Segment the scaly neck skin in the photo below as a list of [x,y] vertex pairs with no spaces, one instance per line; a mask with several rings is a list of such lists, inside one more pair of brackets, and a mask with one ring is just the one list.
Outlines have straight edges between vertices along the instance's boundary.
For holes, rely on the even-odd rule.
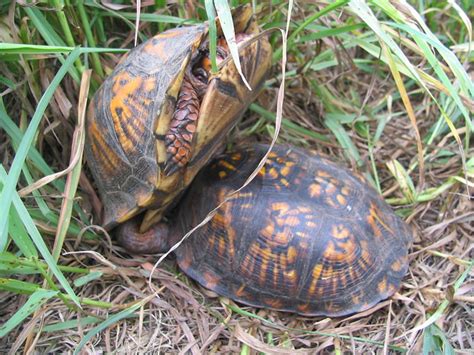
[[115,229],[114,233],[119,243],[128,251],[133,254],[152,254],[165,252],[169,249],[170,243],[169,237],[171,234],[168,224],[161,222],[154,224],[150,229],[143,233],[139,233],[139,227],[141,220],[141,216],[138,216],[122,224]]

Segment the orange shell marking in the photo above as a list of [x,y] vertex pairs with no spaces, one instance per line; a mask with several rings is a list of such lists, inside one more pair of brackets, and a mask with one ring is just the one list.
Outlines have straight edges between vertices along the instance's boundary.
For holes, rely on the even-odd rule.
[[123,71],[114,76],[113,91],[113,95],[110,101],[110,112],[113,120],[114,128],[122,148],[126,153],[130,153],[134,152],[145,131],[144,125],[138,122],[138,118],[142,116],[144,110],[147,110],[152,101],[137,93],[144,92],[148,92],[154,89],[155,85],[155,78],[151,77],[145,79],[141,77],[132,77],[127,71]]

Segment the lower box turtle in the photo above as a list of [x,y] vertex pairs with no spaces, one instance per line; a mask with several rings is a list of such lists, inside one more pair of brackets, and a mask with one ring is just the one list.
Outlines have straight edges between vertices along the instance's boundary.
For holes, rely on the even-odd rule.
[[[374,189],[368,185],[364,178],[336,165],[320,155],[288,146],[275,146],[265,165],[250,184],[230,197],[207,224],[197,230],[175,250],[179,267],[194,280],[219,294],[248,305],[298,313],[305,315],[341,316],[365,310],[393,294],[399,287],[408,267],[407,254],[412,238],[412,230],[391,209]],[[165,250],[180,240],[183,235],[198,224],[232,192],[242,186],[267,151],[268,145],[257,145],[220,156],[198,174],[169,224],[160,223],[145,234],[138,234],[126,224],[119,232],[119,239],[127,249],[142,253],[151,253]]]

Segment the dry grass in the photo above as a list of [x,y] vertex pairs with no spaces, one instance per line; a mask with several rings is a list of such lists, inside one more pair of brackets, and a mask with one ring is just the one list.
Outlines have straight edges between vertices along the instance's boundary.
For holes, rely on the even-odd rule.
[[[468,353],[474,349],[473,319],[474,283],[472,271],[474,228],[474,203],[472,195],[472,167],[469,174],[463,161],[473,157],[474,149],[466,135],[472,134],[460,116],[453,123],[462,142],[463,154],[451,131],[446,126],[436,135],[431,134],[440,121],[440,110],[429,95],[404,76],[405,84],[417,119],[416,126],[423,140],[424,169],[420,170],[415,130],[388,66],[365,52],[358,46],[346,47],[340,37],[329,36],[296,44],[289,51],[288,73],[283,114],[284,120],[279,140],[325,152],[341,162],[371,177],[386,199],[417,231],[410,255],[410,268],[400,291],[392,298],[361,314],[339,319],[311,318],[242,306],[210,294],[180,272],[171,256],[153,273],[151,289],[147,279],[157,256],[131,257],[99,230],[87,226],[97,222],[98,202],[87,167],[83,168],[75,199],[82,211],[75,209],[58,264],[101,273],[83,285],[73,286],[82,303],[82,311],[56,297],[52,298],[0,341],[0,353],[16,353],[34,349],[41,353],[73,352],[86,334],[114,314],[129,313],[97,334],[84,347],[84,352],[151,353],[297,353],[317,353],[322,351],[367,353],[423,352],[431,341],[460,353]],[[53,95],[35,140],[35,145],[48,165],[56,172],[68,168],[79,100],[79,85],[67,75]],[[0,76],[16,85],[1,88],[6,111],[23,132],[34,113],[40,96],[48,87],[60,64],[49,56],[40,55],[34,62],[21,55],[19,63],[0,62]],[[47,184],[34,195],[29,194],[23,199],[51,251],[58,225],[39,212],[43,202],[55,216],[59,216],[62,200],[57,189]],[[253,108],[228,138],[230,143],[245,141],[270,141],[273,127],[272,119],[256,113]],[[18,291],[5,290],[0,293],[0,320],[10,319],[29,298]],[[408,203],[406,194],[386,165],[394,158],[406,168],[418,194],[418,198]],[[275,112],[280,69],[277,62],[267,88],[256,104],[270,112]],[[1,163],[8,171],[15,156],[14,140],[4,130],[0,130]],[[353,17],[347,13],[332,12],[315,23],[331,28],[353,24]],[[454,14],[443,8],[430,20],[440,24],[435,30],[445,39],[453,25],[448,20]],[[108,34],[111,46],[133,42],[133,30],[124,35],[122,24]],[[3,272],[8,277],[45,287],[44,276],[33,272],[10,274]],[[10,9],[10,15],[3,20],[16,22],[13,41],[20,43],[21,30],[32,31],[21,25],[17,10]],[[423,70],[427,59],[406,46],[402,46],[410,61]],[[336,120],[353,146],[345,147],[327,123]],[[295,9],[293,20],[297,24],[312,14],[302,1]],[[107,73],[120,56],[115,54],[100,55],[101,64]],[[30,165],[31,182],[22,177],[19,187],[25,187],[43,176],[35,165]],[[317,60],[316,65],[336,59],[336,64],[320,69],[309,68],[326,50],[329,54],[326,60]],[[285,21],[267,8],[260,15],[263,21]],[[72,283],[85,274],[66,271],[67,280]],[[156,32],[156,25],[142,23],[142,33]],[[472,61],[466,60],[464,66],[472,79],[474,75]],[[176,16],[193,15],[193,7],[187,8]],[[432,94],[441,101],[447,98],[434,89]],[[382,121],[385,125],[380,136],[374,139]],[[35,33],[22,33],[30,39],[38,39]],[[134,313],[126,310],[141,300]],[[466,108],[473,104],[472,98],[466,97]],[[92,84],[101,80],[95,71]],[[426,323],[434,313],[434,325]],[[466,183],[465,179],[471,179],[471,191]],[[11,253],[19,250],[10,244]]]

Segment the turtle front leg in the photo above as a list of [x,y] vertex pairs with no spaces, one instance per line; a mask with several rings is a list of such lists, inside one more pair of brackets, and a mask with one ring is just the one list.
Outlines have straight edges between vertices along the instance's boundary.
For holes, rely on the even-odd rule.
[[189,161],[191,157],[191,145],[194,133],[196,130],[200,104],[200,99],[198,95],[198,90],[195,89],[196,84],[190,73],[187,73],[183,79],[182,87],[177,100],[175,111],[171,120],[169,130],[165,137],[165,143],[167,151],[167,160],[165,164],[164,171],[166,175],[171,175],[179,169],[184,167]]
[[[186,69],[181,88],[176,103],[175,111],[172,117],[168,131],[165,136],[165,144],[167,152],[167,157],[164,168],[165,175],[169,176],[186,166],[192,157],[191,146],[194,134],[196,132],[201,103],[208,87],[211,68],[211,63],[207,50],[201,50],[204,54],[201,53],[200,57],[194,59],[192,64]],[[217,48],[217,59],[218,63],[226,58],[228,51],[227,47],[220,44]]]
[[115,230],[115,235],[119,243],[128,251],[134,254],[152,254],[164,252],[168,249],[169,226],[165,222],[156,223],[145,232],[140,234],[139,229],[141,220],[140,216],[138,216],[118,226]]

